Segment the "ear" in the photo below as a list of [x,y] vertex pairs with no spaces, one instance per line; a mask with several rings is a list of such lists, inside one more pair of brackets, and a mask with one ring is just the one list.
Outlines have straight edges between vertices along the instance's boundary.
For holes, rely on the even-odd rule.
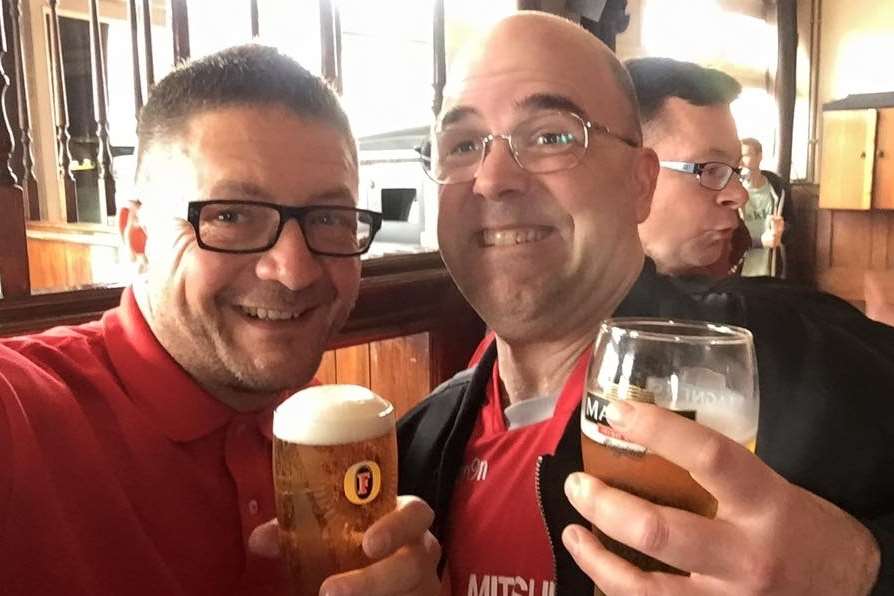
[[648,147],[643,147],[639,152],[635,160],[633,171],[633,185],[635,201],[635,213],[638,223],[644,222],[648,217],[660,167],[658,157],[655,151]]
[[137,264],[140,271],[144,271],[147,265],[145,250],[147,238],[147,233],[139,218],[140,203],[136,202],[130,202],[125,206],[119,209],[118,216],[118,228],[129,260]]

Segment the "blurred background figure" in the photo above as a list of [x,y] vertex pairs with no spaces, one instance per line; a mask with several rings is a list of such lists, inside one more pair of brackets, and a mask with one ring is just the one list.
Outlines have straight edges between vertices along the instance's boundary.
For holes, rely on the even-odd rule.
[[748,170],[748,175],[742,180],[750,198],[742,209],[742,216],[750,234],[751,246],[745,255],[742,271],[743,276],[762,276],[785,277],[785,243],[789,235],[784,232],[792,226],[790,190],[787,183],[777,175],[771,172],[761,170],[762,144],[754,138],[741,139],[742,160],[741,165]]

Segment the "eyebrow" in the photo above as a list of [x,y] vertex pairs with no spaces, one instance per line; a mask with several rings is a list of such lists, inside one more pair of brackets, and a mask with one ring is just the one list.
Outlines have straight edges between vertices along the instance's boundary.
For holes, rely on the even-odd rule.
[[[535,93],[513,102],[513,110],[563,110],[570,111],[586,119],[584,110],[569,98],[558,94],[542,93]],[[480,112],[475,108],[461,105],[448,110],[439,121],[438,127],[443,128],[457,123],[472,116],[481,116]]]
[[[267,190],[259,185],[249,181],[241,180],[224,180],[214,184],[208,197],[224,199],[228,198],[237,199],[244,199],[263,200],[275,203],[275,197]],[[354,205],[357,200],[353,191],[347,185],[336,185],[314,194],[309,203],[347,201]]]
[[[700,160],[705,162],[710,161],[719,161],[726,163],[729,158],[734,155],[718,148],[711,148],[700,154],[708,159]],[[729,165],[737,166],[741,160],[741,153],[739,156],[733,159]]]
[[209,196],[213,198],[241,198],[264,199],[272,199],[271,194],[265,189],[259,185],[245,180],[239,180],[225,179],[214,184],[211,189]]
[[535,93],[513,103],[516,109],[531,110],[562,110],[572,112],[585,119],[586,117],[584,110],[568,97],[562,95],[545,93]]
[[357,199],[349,187],[343,185],[339,185],[315,194],[311,198],[309,204],[315,204],[321,201],[330,202],[346,201],[356,205]]

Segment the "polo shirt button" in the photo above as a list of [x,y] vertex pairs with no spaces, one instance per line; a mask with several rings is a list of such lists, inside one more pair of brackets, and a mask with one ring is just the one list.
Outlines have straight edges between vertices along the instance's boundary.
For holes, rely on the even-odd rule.
[[251,515],[257,515],[259,511],[259,505],[257,500],[253,499],[248,502],[248,510]]
[[239,436],[243,435],[246,430],[247,426],[245,422],[241,422],[237,424],[236,429],[236,435]]

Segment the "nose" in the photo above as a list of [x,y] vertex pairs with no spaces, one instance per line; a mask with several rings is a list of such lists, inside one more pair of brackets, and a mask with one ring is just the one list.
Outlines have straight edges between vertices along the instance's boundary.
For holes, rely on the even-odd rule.
[[717,198],[718,204],[729,209],[737,210],[743,207],[748,200],[748,194],[742,183],[738,177],[734,175],[725,188],[718,193]]
[[286,222],[275,245],[262,254],[256,265],[256,273],[259,279],[279,282],[290,290],[296,291],[310,286],[317,281],[325,274],[318,256],[309,251],[303,232],[295,219]]
[[492,200],[502,200],[526,192],[531,175],[516,162],[507,139],[500,137],[495,137],[490,143],[479,166],[474,180],[473,189],[476,195]]

